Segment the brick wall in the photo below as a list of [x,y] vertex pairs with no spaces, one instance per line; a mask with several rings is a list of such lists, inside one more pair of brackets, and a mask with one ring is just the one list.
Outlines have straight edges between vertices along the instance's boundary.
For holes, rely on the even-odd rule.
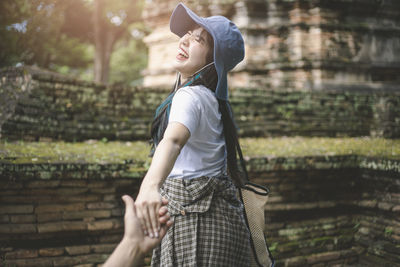
[[[266,221],[265,230],[271,250],[277,261],[277,266],[329,266],[333,265],[394,266],[399,262],[400,226],[400,196],[399,191],[400,161],[350,156],[329,156],[325,157],[271,158],[252,158],[247,161],[252,181],[268,186],[272,190],[266,209]],[[5,266],[96,266],[102,263],[111,252],[122,236],[123,226],[122,220],[123,206],[120,196],[126,193],[135,196],[144,172],[131,171],[130,164],[94,164],[90,165],[73,163],[11,164],[2,159],[0,166],[0,254]]]
[[[47,72],[28,69],[6,69],[0,72],[0,130],[1,138],[11,140],[54,140],[77,141],[91,139],[126,140],[149,139],[149,126],[154,115],[155,108],[160,104],[168,92],[164,89],[108,87],[76,80]],[[232,90],[230,98],[241,136],[358,136],[373,136],[393,138],[400,138],[400,91],[389,88],[377,90],[371,88],[358,86],[357,88],[329,88],[317,91],[274,91],[263,89],[255,89],[237,88]]]

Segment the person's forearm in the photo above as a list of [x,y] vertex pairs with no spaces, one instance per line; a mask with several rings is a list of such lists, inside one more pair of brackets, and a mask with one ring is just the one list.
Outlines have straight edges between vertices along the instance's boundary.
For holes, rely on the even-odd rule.
[[155,186],[160,187],[164,181],[171,171],[178,156],[182,147],[177,143],[172,140],[174,139],[163,139],[157,147],[153,157],[152,162],[148,171],[143,181],[144,185]]
[[138,244],[135,244],[130,241],[126,239],[122,239],[122,241],[118,245],[111,255],[104,264],[103,267],[113,267],[117,266],[120,267],[124,267],[141,266],[142,260],[144,256],[140,251]]

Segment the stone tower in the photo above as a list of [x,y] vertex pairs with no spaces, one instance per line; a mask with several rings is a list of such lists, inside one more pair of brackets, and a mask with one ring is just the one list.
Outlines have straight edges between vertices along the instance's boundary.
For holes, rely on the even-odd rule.
[[[400,79],[400,10],[400,1],[394,0],[258,0],[237,1],[229,0],[206,1],[182,1],[200,16],[223,15],[231,19],[240,29],[244,37],[246,45],[246,56],[244,61],[236,67],[230,75],[230,87],[246,87],[263,88],[267,90],[314,90],[334,88],[349,89],[362,87],[376,89],[382,88],[399,89]],[[169,18],[173,9],[179,1],[175,0],[147,0],[143,14],[144,21],[154,30],[144,39],[149,48],[149,63],[145,72],[145,86],[170,86],[174,83],[175,74],[171,67],[171,63],[175,56],[178,38],[169,31]]]

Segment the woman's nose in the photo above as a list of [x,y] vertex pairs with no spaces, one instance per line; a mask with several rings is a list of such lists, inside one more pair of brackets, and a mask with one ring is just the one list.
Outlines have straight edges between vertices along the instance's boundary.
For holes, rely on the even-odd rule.
[[188,46],[190,37],[191,36],[185,35],[180,39],[180,41],[183,45]]
[[189,43],[189,42],[188,38],[185,38],[182,42],[183,45],[187,46]]

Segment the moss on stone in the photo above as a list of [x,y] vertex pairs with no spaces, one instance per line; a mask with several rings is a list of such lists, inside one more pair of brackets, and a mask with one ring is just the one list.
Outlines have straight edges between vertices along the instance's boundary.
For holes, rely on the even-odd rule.
[[[3,162],[19,164],[22,163],[54,163],[58,162],[91,163],[103,164],[116,163],[122,164],[129,163],[138,163],[135,167],[140,169],[148,167],[151,160],[149,156],[150,147],[146,141],[125,142],[117,142],[97,141],[91,140],[86,142],[69,143],[65,142],[8,142],[4,141],[0,142],[0,159]],[[242,138],[240,141],[245,156],[252,157],[283,157],[332,156],[353,155],[396,160],[400,159],[400,140],[376,138],[318,138],[296,137],[285,137],[281,138]],[[364,165],[372,167],[384,163],[370,163],[364,161]],[[396,164],[390,161],[390,165]]]

